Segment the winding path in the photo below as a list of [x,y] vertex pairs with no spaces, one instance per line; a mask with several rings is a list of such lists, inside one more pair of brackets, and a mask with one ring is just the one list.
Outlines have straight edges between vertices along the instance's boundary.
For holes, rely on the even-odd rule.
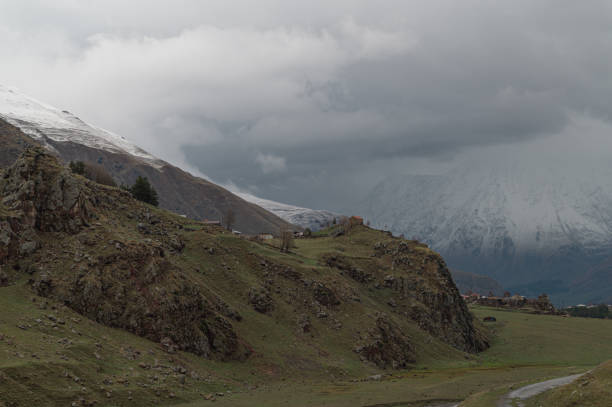
[[[548,390],[568,384],[572,382],[584,374],[584,373],[554,379],[522,387],[509,393],[500,399],[496,407],[512,407],[512,400],[518,399],[523,400],[533,397]],[[522,406],[519,400],[519,406]]]
[[[500,399],[496,405],[496,407],[514,407],[512,402],[518,399],[518,407],[523,406],[520,400],[525,400],[547,391],[570,383],[586,373],[582,373],[554,379],[525,386],[515,390],[507,394]],[[448,403],[436,404],[429,405],[426,407],[460,407],[461,403],[452,402]]]

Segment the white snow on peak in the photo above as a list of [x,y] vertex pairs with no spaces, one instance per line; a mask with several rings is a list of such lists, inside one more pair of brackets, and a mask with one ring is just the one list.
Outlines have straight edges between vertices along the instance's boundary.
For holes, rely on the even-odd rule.
[[328,211],[322,210],[316,210],[285,204],[257,197],[248,193],[240,192],[233,192],[237,195],[247,201],[255,204],[271,212],[288,222],[305,228],[309,228],[314,231],[320,230],[328,225],[338,215]]
[[[143,161],[149,165],[159,169],[167,164],[130,142],[126,138],[84,122],[70,112],[58,109],[25,95],[16,89],[0,85],[0,118],[17,127],[26,134],[53,151],[53,147],[46,141],[51,140],[55,142],[71,142],[93,148],[118,153],[126,153]],[[327,225],[336,215],[328,211],[307,209],[259,198],[250,194],[236,193],[240,197],[265,209],[293,224],[317,230]]]
[[72,142],[94,148],[119,153],[126,153],[138,158],[157,168],[162,167],[165,163],[130,142],[126,138],[84,122],[72,113],[55,108],[23,94],[16,89],[0,85],[0,117],[18,128],[31,137],[50,147],[46,141],[48,139],[58,142]]
[[480,165],[471,163],[440,175],[406,175],[389,177],[372,191],[365,201],[365,211],[377,226],[423,240],[445,255],[463,254],[471,256],[488,254],[500,257],[509,253],[538,253],[544,257],[562,248],[577,247],[589,249],[612,246],[612,166],[594,159],[590,162],[579,161],[560,164],[554,163],[548,168],[543,162],[528,162],[515,157],[497,158],[495,163],[486,162]]

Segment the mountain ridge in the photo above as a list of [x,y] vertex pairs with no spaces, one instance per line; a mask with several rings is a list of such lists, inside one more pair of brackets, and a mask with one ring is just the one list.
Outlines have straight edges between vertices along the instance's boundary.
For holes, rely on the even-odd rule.
[[290,223],[316,231],[327,227],[332,224],[333,220],[341,216],[337,214],[326,210],[319,210],[306,208],[282,203],[261,198],[255,196],[247,193],[237,192],[237,195],[248,201],[256,204],[275,214]]
[[[88,124],[69,112],[57,109],[22,94],[13,89],[0,86],[0,119],[15,127],[59,156],[65,161],[87,161],[96,163],[104,167],[119,184],[131,185],[138,176],[146,176],[159,193],[160,206],[195,219],[223,220],[230,209],[235,217],[234,227],[246,233],[275,233],[282,227],[291,227],[289,223],[272,213],[237,196],[224,188],[201,178],[196,177],[183,170],[155,157],[133,144],[123,137]],[[20,149],[14,146],[9,152],[20,153]],[[18,155],[10,155],[13,162]],[[5,130],[13,135],[13,131]]]

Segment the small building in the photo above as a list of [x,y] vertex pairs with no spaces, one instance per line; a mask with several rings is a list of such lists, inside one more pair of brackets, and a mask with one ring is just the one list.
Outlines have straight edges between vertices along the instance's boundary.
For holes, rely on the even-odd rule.
[[363,225],[364,223],[363,218],[359,216],[351,216],[350,219],[349,219],[352,225]]
[[212,225],[221,226],[221,221],[217,220],[208,220],[206,219],[202,221],[205,225]]

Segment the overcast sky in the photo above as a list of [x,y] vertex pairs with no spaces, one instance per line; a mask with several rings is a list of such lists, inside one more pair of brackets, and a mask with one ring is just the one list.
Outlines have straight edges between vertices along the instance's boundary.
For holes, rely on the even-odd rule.
[[423,1],[237,0],[103,0],[0,0],[0,82],[122,135],[156,155],[219,182],[270,199],[323,209],[344,210],[387,174],[436,171],[466,157],[507,145],[562,145],[569,155],[573,144],[593,143],[593,149],[612,148],[610,125],[612,106],[612,3],[601,0]]

